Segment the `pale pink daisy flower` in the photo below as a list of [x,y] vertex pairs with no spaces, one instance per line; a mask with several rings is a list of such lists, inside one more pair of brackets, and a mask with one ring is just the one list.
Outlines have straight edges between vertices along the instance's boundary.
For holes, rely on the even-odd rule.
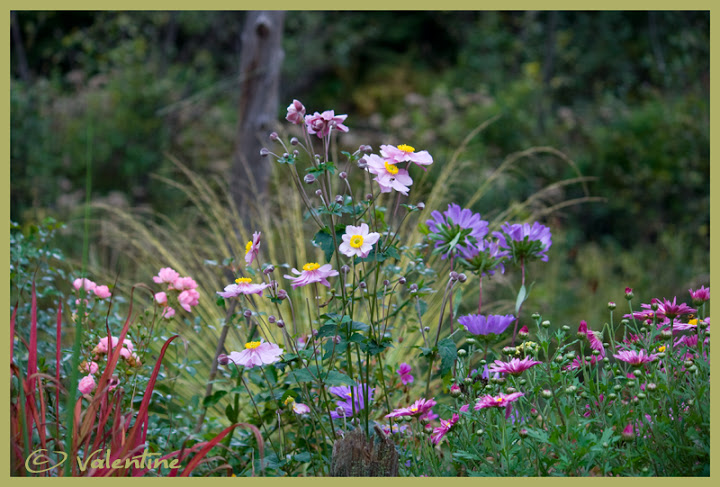
[[474,407],[475,410],[492,407],[506,407],[511,403],[516,401],[525,394],[521,392],[516,392],[508,395],[501,393],[497,396],[487,395],[479,398]]
[[450,420],[441,420],[440,426],[435,428],[431,437],[432,442],[437,445],[452,428],[456,424],[459,419],[459,414],[455,413]]
[[411,406],[404,408],[400,408],[393,411],[385,416],[387,418],[394,417],[411,416],[422,416],[433,407],[436,403],[435,399],[426,400],[425,398],[421,398],[416,401]]
[[343,241],[339,246],[339,251],[348,257],[357,256],[361,258],[367,257],[372,249],[373,245],[379,240],[380,234],[376,232],[369,232],[369,227],[365,222],[359,226],[347,225],[345,232],[342,236]]
[[410,187],[414,182],[406,169],[400,169],[394,162],[388,161],[374,154],[370,154],[363,157],[367,165],[366,171],[376,175],[374,179],[379,185],[382,193],[390,193],[393,189],[407,196]]
[[537,364],[541,364],[542,362],[534,360],[530,357],[522,359],[513,358],[510,362],[503,362],[499,360],[495,360],[494,364],[489,367],[489,373],[507,373],[513,375],[517,375]]
[[332,269],[331,263],[321,266],[317,263],[308,263],[303,266],[303,271],[301,272],[292,267],[291,271],[298,276],[284,275],[285,278],[293,281],[292,286],[293,289],[313,283],[319,283],[329,288],[330,284],[327,278],[339,275],[338,271]]
[[343,123],[347,117],[347,115],[335,115],[334,110],[327,110],[322,113],[316,112],[312,115],[306,115],[305,118],[306,127],[309,134],[316,134],[320,139],[326,136],[333,130],[337,130],[341,132],[347,132],[350,130]]
[[294,99],[292,103],[287,107],[287,111],[286,120],[294,124],[303,124],[306,110],[303,104],[299,100]]
[[252,278],[237,278],[235,284],[231,284],[225,287],[223,292],[217,292],[217,294],[224,298],[229,298],[236,297],[242,294],[246,295],[257,294],[262,296],[263,290],[270,285],[266,283],[260,284],[252,284]]
[[111,295],[108,286],[104,285],[99,285],[94,288],[93,291],[96,296],[101,299],[109,298]]
[[246,244],[246,249],[245,260],[247,265],[251,264],[257,256],[259,252],[259,248],[261,233],[259,232],[253,232],[253,239]]
[[82,287],[85,291],[89,292],[93,291],[97,285],[92,281],[86,278],[78,278],[73,281],[73,286],[76,290],[80,290]]
[[189,312],[191,311],[191,307],[199,305],[199,292],[195,289],[186,289],[181,292],[178,296],[178,301],[182,308]]
[[94,390],[96,386],[95,380],[92,375],[88,375],[84,377],[79,381],[78,389],[81,394],[88,394]]
[[382,156],[397,163],[409,161],[421,166],[431,165],[433,162],[432,156],[426,151],[415,152],[415,148],[406,144],[402,144],[396,147],[391,145],[380,145],[380,151]]
[[163,283],[168,283],[170,284],[180,277],[178,272],[175,271],[171,268],[167,267],[165,268],[161,268],[157,276],[153,276],[153,281],[158,284]]
[[282,355],[283,351],[280,347],[274,344],[262,340],[249,342],[245,344],[245,349],[240,352],[234,351],[228,355],[228,360],[238,365],[241,365],[247,368],[252,368],[255,366],[260,366],[274,363],[280,360],[278,356]]
[[658,358],[657,354],[648,354],[644,349],[639,352],[632,350],[628,351],[621,351],[613,356],[617,359],[626,362],[632,365],[638,365],[656,360]]

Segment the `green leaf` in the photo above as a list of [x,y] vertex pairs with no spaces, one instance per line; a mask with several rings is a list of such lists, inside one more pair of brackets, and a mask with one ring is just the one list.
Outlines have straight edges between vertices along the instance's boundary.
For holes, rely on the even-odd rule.
[[[314,382],[313,373],[307,368],[303,368],[305,369],[296,370],[290,373],[289,376],[290,380],[294,381],[297,383]],[[316,370],[312,371],[316,373]]]
[[311,461],[311,456],[309,452],[306,451],[301,453],[297,454],[293,457],[294,460],[300,463],[307,463]]
[[214,392],[211,396],[205,397],[203,400],[203,407],[211,407],[218,403],[226,394],[227,396],[227,391],[223,390],[219,390]]
[[515,308],[515,312],[516,316],[517,316],[521,307],[523,303],[527,298],[527,291],[525,285],[521,286],[521,287],[516,300]]
[[238,414],[234,411],[234,409],[231,404],[226,405],[225,413],[227,418],[231,423],[236,423]]
[[441,375],[450,370],[454,364],[457,357],[457,350],[455,344],[451,338],[448,337],[438,342],[438,352],[440,356],[441,360]]
[[353,385],[354,383],[351,378],[347,375],[338,371],[332,370],[328,374],[324,381],[326,385],[332,386]]
[[[313,245],[320,247],[325,254],[326,261],[330,262],[334,252],[335,248],[332,234],[330,232],[330,228],[326,226],[315,234],[312,241]],[[336,225],[335,230],[336,236],[345,232],[345,225]]]
[[337,335],[337,325],[333,324],[327,324],[320,327],[320,328],[318,332],[318,338],[331,337],[333,337]]

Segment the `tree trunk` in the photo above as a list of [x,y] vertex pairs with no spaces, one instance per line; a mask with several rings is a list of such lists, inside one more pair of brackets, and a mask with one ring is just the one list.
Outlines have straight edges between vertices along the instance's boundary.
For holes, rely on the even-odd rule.
[[375,442],[368,440],[360,427],[353,430],[342,439],[336,441],[333,447],[330,475],[334,477],[396,477],[398,473],[398,455],[393,442],[388,438],[376,424],[375,428],[376,434]]
[[260,149],[268,144],[268,136],[277,121],[280,73],[284,54],[282,47],[283,26],[285,13],[281,11],[248,11],[242,34],[241,62],[240,71],[241,91],[239,105],[238,129],[231,173],[231,193],[241,216],[248,223],[252,210],[258,210],[264,207],[262,201],[266,196],[271,167],[271,159],[260,157]]

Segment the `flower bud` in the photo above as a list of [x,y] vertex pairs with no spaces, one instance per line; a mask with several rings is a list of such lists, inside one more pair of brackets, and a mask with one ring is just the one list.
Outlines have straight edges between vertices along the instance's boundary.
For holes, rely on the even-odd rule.
[[455,271],[451,271],[449,275],[449,277],[451,281],[455,281],[459,279],[458,278],[459,274],[456,272]]
[[276,321],[276,317],[274,315],[270,315],[268,318],[268,322],[271,324],[274,324]]
[[362,289],[366,289],[367,287],[367,283],[366,285],[365,281],[361,281],[358,286]]
[[570,326],[566,325],[564,325],[560,328],[565,332],[569,332],[571,330]]
[[457,351],[457,355],[461,357],[463,357],[467,355],[467,351],[464,349],[458,349]]
[[369,193],[365,195],[365,199],[368,201],[371,201],[373,198],[373,194],[371,193]]
[[269,139],[272,141],[276,141],[279,137],[277,133],[278,132],[273,132],[269,135]]
[[270,151],[266,148],[261,148],[260,153],[261,156],[264,157],[268,156],[270,153]]
[[299,140],[295,137],[292,137],[290,141],[290,144],[294,146],[298,145],[299,144]]
[[608,394],[608,398],[609,400],[613,400],[617,398],[617,394],[613,393],[609,393],[611,394]]
[[566,388],[565,392],[569,394],[572,394],[576,392],[577,388],[576,386],[570,386]]
[[279,289],[277,293],[277,297],[282,300],[283,300],[287,299],[288,295],[286,291],[282,289]]
[[227,365],[229,362],[229,357],[225,354],[219,354],[217,358],[217,363],[220,365]]
[[466,339],[466,343],[469,344],[473,344],[477,343],[477,340],[474,338],[470,337]]
[[398,282],[400,285],[404,285],[408,282],[407,281],[405,277],[400,277],[398,281]]
[[357,167],[362,170],[365,170],[367,167],[367,161],[363,158],[357,162]]
[[338,177],[343,180],[346,180],[348,176],[347,173],[348,172],[343,171],[339,173]]
[[372,152],[372,147],[368,145],[362,145],[358,148],[361,152],[370,153]]
[[423,329],[425,333],[429,333],[430,329],[430,327],[429,326],[425,326]]
[[460,273],[458,276],[458,278],[459,282],[464,283],[467,279],[467,275],[463,273]]
[[545,320],[541,322],[541,327],[546,328],[546,329],[550,327],[551,323],[549,322],[551,321]]
[[386,279],[382,281],[384,282],[382,283],[384,287],[387,287],[391,285],[389,284],[391,284],[389,280]]
[[266,275],[268,275],[272,273],[275,269],[273,265],[268,265],[263,269],[263,273]]
[[308,174],[304,176],[304,181],[306,184],[310,184],[314,183],[316,179],[314,175],[312,174]]
[[536,320],[540,318],[540,314],[536,312],[531,315],[532,320],[533,319]]
[[416,206],[419,210],[423,210],[425,208],[425,204],[422,202],[418,202]]
[[477,429],[479,430],[475,430],[477,431],[475,432],[477,436],[481,436],[484,435],[485,431],[482,429]]
[[607,307],[608,305],[608,309],[612,311],[612,310],[616,309],[616,303],[611,301],[609,301]]
[[252,316],[252,311],[248,309],[244,311],[243,316],[246,318],[251,318]]
[[344,199],[342,195],[336,195],[335,198],[335,202],[339,204],[343,204],[344,203]]
[[469,377],[465,377],[463,381],[465,385],[472,385],[473,381],[473,379]]
[[544,389],[541,394],[545,398],[551,398],[553,395],[552,391],[548,389]]
[[528,430],[525,428],[521,428],[518,433],[521,438],[524,438],[528,436],[529,434]]
[[625,299],[629,301],[630,300],[632,300],[634,296],[633,292],[631,288],[627,287],[625,290]]
[[410,285],[409,289],[411,293],[413,293],[418,291],[418,285],[414,283]]
[[322,197],[322,191],[321,189],[317,189],[315,192],[315,195],[319,197]]

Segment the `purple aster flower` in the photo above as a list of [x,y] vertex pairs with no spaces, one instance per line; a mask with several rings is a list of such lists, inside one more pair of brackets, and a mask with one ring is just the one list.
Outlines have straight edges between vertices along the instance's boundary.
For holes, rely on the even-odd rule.
[[511,256],[516,260],[534,258],[539,258],[547,263],[548,259],[546,253],[552,244],[550,229],[536,222],[531,225],[527,223],[521,224],[511,224],[506,222],[501,228],[501,232],[494,232],[493,235],[498,239],[500,247],[509,250]]
[[369,402],[372,402],[374,390],[374,388],[369,388],[367,384],[363,383],[352,387],[344,386],[330,387],[328,391],[341,399],[335,402],[339,409],[343,411],[342,415],[335,410],[331,411],[331,418],[338,419],[343,417],[348,418],[353,417],[353,402],[356,413],[365,408],[365,393],[367,392]]
[[235,284],[231,284],[225,287],[223,292],[217,292],[217,294],[224,298],[231,298],[236,297],[242,294],[246,295],[255,294],[262,296],[262,293],[265,288],[269,287],[269,284],[252,284],[252,278],[237,278]]
[[320,139],[326,136],[333,130],[338,130],[342,132],[348,132],[349,130],[343,123],[347,117],[347,115],[335,115],[334,110],[327,110],[322,113],[316,112],[312,115],[306,115],[305,120],[306,126],[309,134],[316,134]]
[[425,221],[431,232],[430,239],[435,241],[435,251],[442,253],[442,259],[446,259],[450,252],[457,248],[464,258],[471,258],[477,254],[479,242],[488,234],[488,222],[481,219],[481,215],[468,209],[461,209],[459,205],[451,203],[443,214],[436,210],[431,213],[432,219]]
[[504,275],[504,262],[511,253],[507,250],[501,250],[497,240],[487,238],[479,241],[476,247],[469,248],[468,252],[464,253],[464,258],[469,268],[480,275],[488,275],[492,276],[498,268]]
[[313,283],[319,283],[324,285],[329,288],[330,284],[327,278],[339,275],[338,271],[332,269],[331,263],[321,266],[317,263],[308,263],[303,266],[303,273],[293,268],[290,270],[297,276],[284,275],[285,278],[293,281],[292,285],[293,289]]
[[510,362],[504,362],[497,360],[490,366],[489,371],[492,373],[507,373],[513,375],[518,375],[535,365],[543,363],[542,362],[534,360],[530,357],[522,359],[513,358]]
[[632,350],[627,351],[621,351],[613,356],[617,359],[626,362],[632,365],[638,365],[656,360],[658,358],[657,354],[649,354],[643,350],[639,352]]
[[458,322],[470,333],[474,335],[480,335],[487,336],[491,334],[500,335],[505,331],[515,318],[513,315],[490,315],[486,316],[475,314],[469,314],[458,318]]
[[403,384],[405,385],[414,381],[414,377],[410,373],[412,369],[411,366],[406,363],[401,363],[397,371]]

